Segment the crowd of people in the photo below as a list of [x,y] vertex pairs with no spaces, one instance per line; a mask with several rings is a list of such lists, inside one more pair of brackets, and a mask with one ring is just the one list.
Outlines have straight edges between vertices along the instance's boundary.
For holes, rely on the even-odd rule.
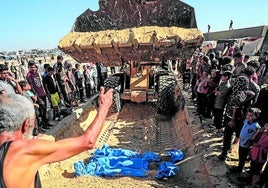
[[36,62],[33,60],[29,60],[26,63],[24,59],[19,60],[19,65],[15,67],[14,63],[5,62],[4,64],[0,64],[0,94],[20,94],[28,98],[34,105],[37,118],[37,122],[34,131],[34,136],[37,136],[41,132],[45,132],[51,128],[54,124],[49,123],[50,117],[50,111],[52,115],[51,119],[55,121],[59,121],[64,117],[71,114],[72,110],[81,103],[85,103],[90,97],[99,92],[100,86],[104,86],[104,80],[107,76],[108,69],[102,65],[102,63],[85,63],[82,70],[82,65],[78,63],[74,64],[67,60],[63,61],[64,60],[62,55],[58,55],[54,64],[43,63],[41,59]]
[[[252,59],[240,51],[236,51],[231,44],[228,51],[224,55],[219,51],[212,51],[206,54],[197,52],[187,59],[181,60],[178,64],[178,69],[182,78],[183,85],[183,89],[191,92],[191,98],[197,107],[197,113],[203,122],[208,118],[213,119],[213,125],[216,134],[223,137],[222,150],[217,159],[224,161],[228,157],[228,153],[232,152],[233,145],[238,143],[239,162],[237,167],[230,169],[230,172],[242,172],[246,162],[250,160],[250,174],[252,186],[262,186],[265,182],[268,172],[267,158],[268,148],[268,104],[267,100],[268,94],[268,52],[264,52],[262,56],[257,60]],[[0,93],[1,107],[0,111],[1,115],[0,122],[1,127],[0,137],[7,138],[13,140],[16,136],[10,136],[10,131],[20,137],[28,135],[29,125],[33,128],[32,132],[33,136],[38,135],[40,131],[45,131],[51,128],[47,114],[49,107],[53,110],[53,120],[57,121],[62,119],[62,111],[59,107],[61,103],[69,109],[77,105],[84,102],[102,88],[102,100],[106,101],[106,97],[111,98],[111,92],[108,97],[104,92],[103,84],[107,76],[107,68],[100,63],[89,63],[82,66],[78,63],[73,65],[67,61],[63,62],[63,57],[59,55],[56,62],[52,65],[48,64],[44,64],[40,61],[29,60],[26,67],[25,62],[21,62],[20,67],[23,67],[23,73],[15,70],[14,65],[0,64]],[[9,109],[5,101],[9,101],[13,103],[21,103],[23,100],[16,95],[23,95],[31,102],[32,110],[27,106],[27,110],[34,112],[34,115],[24,117],[23,122],[16,122],[11,126],[15,118],[16,113]],[[101,119],[93,122],[97,127],[103,122],[107,112],[105,112]],[[103,106],[110,106],[111,100]],[[36,117],[34,124],[31,122],[34,116]],[[9,127],[5,125],[10,123]],[[71,146],[72,149],[77,146]],[[60,157],[55,160],[61,160]],[[21,108],[20,104],[16,104]],[[22,101],[15,101],[18,99]]]
[[[83,68],[84,70],[80,72],[80,64],[75,64],[74,70],[71,63],[66,62],[62,63],[63,57],[59,55],[56,63],[52,66],[48,64],[37,63],[33,60],[29,60],[23,72],[16,70],[16,74],[14,74],[14,62],[10,67],[8,63],[0,64],[0,159],[0,163],[2,171],[0,178],[0,187],[29,187],[42,188],[38,170],[42,165],[66,159],[87,150],[93,149],[99,135],[101,131],[109,109],[113,101],[113,90],[104,91],[103,83],[104,79],[101,75],[107,76],[104,68],[101,72],[101,64],[86,64]],[[54,125],[49,124],[48,120],[47,112],[49,104],[53,112],[53,120],[60,120],[62,111],[60,111],[59,104],[63,101],[64,105],[69,104],[72,108],[72,97],[78,93],[78,102],[85,102],[84,92],[88,98],[97,92],[99,93],[98,102],[98,112],[93,121],[81,136],[63,139],[58,141],[51,141],[40,139],[36,139],[40,131],[45,131]],[[100,67],[99,72],[95,72],[94,69],[98,70],[97,66]],[[18,66],[25,66],[25,61]]]
[[[266,180],[268,172],[267,158],[268,146],[268,104],[267,100],[268,96],[268,76],[267,72],[268,66],[268,52],[264,52],[262,56],[257,60],[245,55],[239,50],[235,50],[233,45],[230,45],[228,51],[224,54],[220,51],[212,50],[206,54],[197,51],[192,57],[180,61],[179,68],[183,83],[183,89],[191,93],[191,99],[195,104],[197,108],[197,113],[200,117],[201,121],[206,121],[208,118],[213,120],[213,126],[216,134],[223,137],[223,142],[222,151],[218,158],[223,161],[228,157],[228,153],[232,152],[233,144],[239,144],[239,162],[238,167],[230,169],[231,172],[242,172],[246,161],[251,160],[250,172],[252,186],[261,186]],[[260,175],[264,167],[264,172]]]

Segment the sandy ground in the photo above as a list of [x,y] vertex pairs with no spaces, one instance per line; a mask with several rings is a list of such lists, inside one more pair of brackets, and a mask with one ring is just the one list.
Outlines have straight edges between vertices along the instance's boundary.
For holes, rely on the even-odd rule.
[[[88,151],[64,161],[48,164],[40,169],[41,180],[44,188],[67,187],[74,187],[72,188],[85,187],[99,188],[106,187],[126,187],[130,188],[143,187],[238,187],[245,187],[248,183],[236,181],[237,175],[233,174],[230,176],[228,172],[229,166],[237,165],[237,146],[234,147],[226,162],[221,161],[217,159],[222,143],[222,135],[216,134],[213,128],[212,128],[205,123],[201,124],[199,119],[195,112],[196,110],[192,102],[188,99],[189,95],[188,91],[183,91],[186,101],[186,106],[185,110],[178,112],[170,121],[173,125],[176,136],[176,148],[182,150],[185,154],[186,158],[177,164],[180,170],[177,176],[163,180],[157,180],[153,177],[143,178],[121,177],[107,178],[86,176],[80,177],[75,177],[74,173],[73,164],[80,160],[87,160],[93,151]],[[138,152],[151,151],[156,151],[156,131],[157,127],[156,122],[157,116],[153,106],[150,104],[125,103],[123,108],[120,114],[110,114],[105,123],[103,131],[95,148],[99,148],[105,143],[112,147],[130,149]],[[93,108],[88,108],[85,106],[79,113],[79,121],[75,120],[71,122],[68,120],[69,125],[64,125],[51,135],[44,135],[43,138],[50,139],[61,139],[66,137],[80,135],[83,131],[90,123],[97,111]]]
[[[184,151],[186,158],[177,164],[180,170],[177,176],[160,181],[152,177],[144,178],[120,177],[106,178],[86,176],[80,177],[75,177],[73,164],[80,160],[87,160],[94,150],[82,153],[67,160],[46,165],[40,169],[41,180],[44,188],[81,187],[81,188],[88,187],[100,188],[105,187],[126,187],[130,188],[143,187],[220,187],[247,187],[249,183],[236,181],[238,174],[229,174],[227,169],[231,166],[238,165],[237,146],[235,145],[227,160],[224,162],[218,160],[216,155],[219,155],[222,144],[222,134],[216,134],[214,129],[207,125],[210,123],[201,123],[196,113],[196,109],[193,103],[189,98],[191,94],[187,91],[182,91],[186,101],[186,107],[184,111],[180,111],[169,121],[173,125],[176,136],[176,148]],[[103,131],[95,148],[99,148],[105,143],[112,147],[130,149],[138,152],[151,151],[156,151],[156,113],[153,107],[149,104],[144,104],[126,103],[123,108],[120,114],[110,114],[105,123]],[[57,140],[82,134],[93,119],[96,114],[96,109],[85,106],[76,110],[76,116],[63,122],[61,126],[56,125],[51,132],[41,137],[43,139]],[[52,65],[55,61],[47,61]],[[69,56],[64,59],[69,59],[74,62]],[[165,148],[160,148],[163,152]],[[250,166],[247,162],[246,167]]]
[[[130,188],[143,187],[213,187],[244,187],[249,184],[245,182],[240,182],[236,180],[237,174],[229,174],[227,169],[231,166],[238,165],[237,146],[234,147],[228,158],[225,162],[219,161],[216,156],[219,155],[222,142],[222,135],[216,134],[213,128],[207,125],[210,123],[201,123],[196,113],[196,109],[193,103],[189,98],[191,94],[187,91],[182,91],[186,101],[186,106],[185,110],[178,112],[170,121],[173,127],[176,137],[175,148],[183,150],[185,154],[186,158],[177,164],[180,170],[177,176],[167,179],[159,181],[152,177],[144,178],[119,177],[111,178],[92,177],[88,176],[80,177],[75,177],[73,166],[74,163],[80,160],[87,160],[93,151],[89,151],[82,153],[67,160],[46,165],[40,169],[41,180],[44,188],[51,188],[61,187],[71,188],[90,187],[94,188],[111,187],[122,188],[126,187]],[[150,151],[162,152],[156,146],[157,115],[152,104],[144,104],[126,103],[123,108],[120,114],[110,114],[105,123],[103,131],[95,148],[99,148],[105,143],[113,147],[129,149],[139,152]],[[60,126],[55,126],[51,132],[41,137],[41,139],[45,139],[56,140],[82,134],[93,119],[96,114],[96,110],[85,105],[84,108],[78,109],[75,116],[70,119],[65,120]],[[53,64],[55,62],[51,61],[49,63]],[[160,148],[163,152],[165,148]]]

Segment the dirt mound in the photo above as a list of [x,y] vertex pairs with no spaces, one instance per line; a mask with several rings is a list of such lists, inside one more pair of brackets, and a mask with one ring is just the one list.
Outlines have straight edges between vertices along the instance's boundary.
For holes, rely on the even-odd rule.
[[187,29],[176,27],[142,26],[144,27],[123,29],[121,30],[109,30],[94,32],[71,32],[61,39],[59,45],[60,49],[71,56],[79,62],[103,62],[107,66],[119,66],[122,60],[127,61],[134,60],[139,61],[156,60],[160,60],[162,56],[169,57],[171,59],[178,56],[178,54],[183,54],[187,56],[191,55],[196,46],[200,45],[203,39],[203,34],[196,28]]

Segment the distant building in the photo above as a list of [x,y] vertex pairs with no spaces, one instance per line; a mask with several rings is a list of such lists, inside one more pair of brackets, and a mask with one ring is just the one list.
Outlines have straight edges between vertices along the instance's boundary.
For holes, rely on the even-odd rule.
[[264,52],[264,51],[268,51],[268,26],[256,26],[258,27],[240,28],[242,29],[227,30],[215,32],[204,33],[205,41],[210,41],[215,43],[216,41],[216,50],[219,50],[224,51],[225,48],[227,44],[233,43],[239,48],[242,50],[245,55],[258,56]]

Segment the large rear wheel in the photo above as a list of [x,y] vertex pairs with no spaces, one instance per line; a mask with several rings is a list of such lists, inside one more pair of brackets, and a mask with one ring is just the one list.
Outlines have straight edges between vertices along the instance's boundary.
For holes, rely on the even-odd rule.
[[118,76],[109,76],[104,82],[104,86],[106,90],[110,89],[111,87],[113,90],[113,103],[111,107],[111,112],[117,113],[115,112],[120,112],[120,111],[122,107],[122,100],[120,98],[120,89],[121,91],[120,77]]
[[176,105],[175,104],[175,78],[172,76],[167,75],[163,75],[159,77],[158,84],[158,97],[157,104],[158,112],[162,114],[170,115],[174,115],[176,113],[177,109]]

